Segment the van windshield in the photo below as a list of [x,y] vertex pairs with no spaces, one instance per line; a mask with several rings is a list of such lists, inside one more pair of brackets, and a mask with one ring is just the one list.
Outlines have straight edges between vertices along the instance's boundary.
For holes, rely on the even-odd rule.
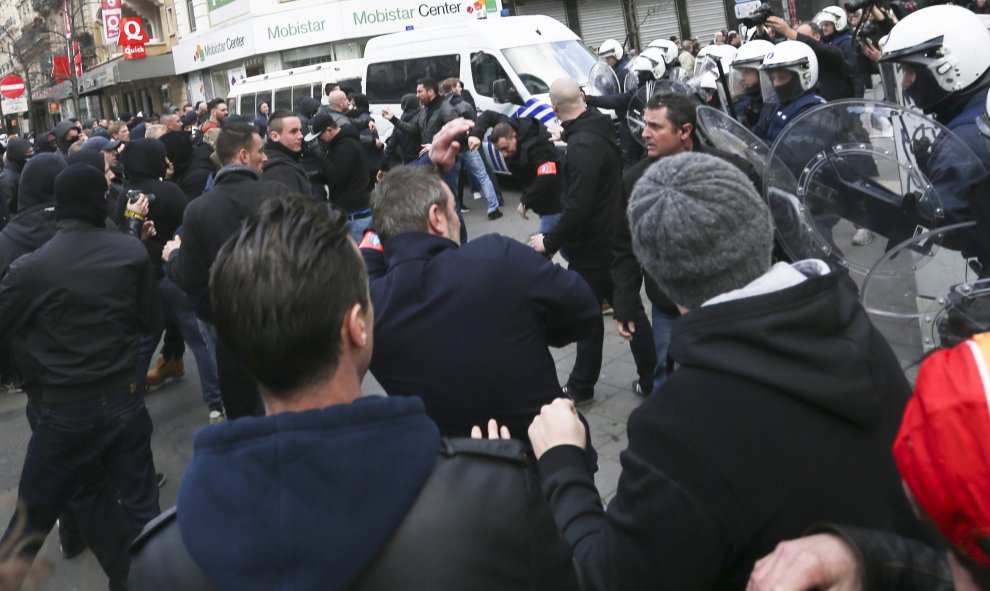
[[537,44],[503,49],[503,54],[530,94],[544,94],[548,92],[551,83],[559,78],[568,77],[573,79],[583,86],[587,81],[588,75],[597,60],[586,47],[576,40]]

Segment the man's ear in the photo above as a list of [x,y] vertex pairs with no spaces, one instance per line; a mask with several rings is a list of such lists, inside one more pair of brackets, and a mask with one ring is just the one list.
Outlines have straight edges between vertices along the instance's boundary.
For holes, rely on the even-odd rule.
[[249,161],[249,154],[247,150],[242,148],[238,151],[237,156],[237,162],[240,164],[247,164]]
[[694,125],[690,123],[685,123],[681,130],[682,134],[682,140],[686,140],[692,136]]
[[438,204],[434,204],[429,208],[427,219],[428,229],[430,233],[441,236],[445,235],[447,222],[446,213]]
[[356,349],[364,348],[369,342],[371,327],[367,321],[363,306],[359,303],[355,303],[348,311],[345,315],[345,321],[342,330],[343,336],[352,347]]

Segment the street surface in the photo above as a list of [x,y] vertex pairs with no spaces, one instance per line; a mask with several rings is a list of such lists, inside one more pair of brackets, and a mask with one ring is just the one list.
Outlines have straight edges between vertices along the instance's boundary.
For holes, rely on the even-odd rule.
[[[627,444],[625,425],[628,415],[641,401],[630,389],[637,375],[627,343],[617,336],[611,317],[606,317],[606,334],[601,375],[596,390],[595,402],[582,410],[590,424],[592,440],[599,454],[599,471],[595,477],[599,490],[606,503],[614,495],[620,470],[618,456]],[[191,458],[193,437],[197,430],[207,426],[207,408],[201,398],[195,362],[188,349],[185,358],[185,377],[147,396],[146,402],[155,426],[152,444],[157,470],[166,472],[168,479],[161,491],[161,508],[174,506],[179,484]],[[23,459],[30,434],[24,411],[26,397],[22,394],[8,394],[0,388],[0,496],[0,521],[5,528],[11,516]],[[59,555],[57,535],[53,529],[39,555],[36,566],[44,561],[53,571],[41,589],[53,591],[87,591],[107,589],[106,578],[93,555],[88,551],[68,562]],[[524,242],[537,230],[538,217],[530,212],[530,220],[522,220],[515,211],[520,193],[510,179],[502,183],[506,204],[502,209],[504,217],[494,221],[487,221],[485,200],[472,200],[469,194],[464,195],[470,211],[464,214],[470,238],[489,233],[500,233]],[[575,346],[553,350],[560,382],[565,383],[574,361]],[[364,394],[382,393],[381,389],[369,372],[362,386]]]

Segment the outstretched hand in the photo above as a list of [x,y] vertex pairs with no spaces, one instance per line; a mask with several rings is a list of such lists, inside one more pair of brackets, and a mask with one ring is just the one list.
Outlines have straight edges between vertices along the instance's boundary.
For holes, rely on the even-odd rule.
[[858,591],[863,588],[857,560],[853,550],[839,537],[829,534],[818,534],[778,544],[774,551],[756,563],[747,586],[747,591],[803,591],[807,589],[820,589],[824,591]]
[[474,122],[464,118],[458,118],[448,122],[434,137],[429,152],[430,159],[442,172],[446,172],[453,168],[457,155],[460,149],[460,144],[453,139],[470,130],[474,126]]

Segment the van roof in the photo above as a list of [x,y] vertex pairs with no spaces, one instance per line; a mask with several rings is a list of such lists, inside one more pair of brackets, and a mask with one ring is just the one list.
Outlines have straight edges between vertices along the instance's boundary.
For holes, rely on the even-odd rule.
[[[327,62],[261,74],[237,80],[231,88],[231,92],[239,91],[244,88],[258,86],[266,89],[278,87],[320,82],[324,80],[336,79],[359,78],[363,77],[365,62],[362,58],[332,62]],[[292,79],[290,84],[288,78]]]
[[435,52],[438,44],[449,48],[476,47],[492,47],[503,48],[521,46],[544,42],[580,40],[579,36],[552,17],[541,15],[494,17],[479,20],[419,29],[383,35],[369,39],[365,49],[365,58],[370,61],[402,55],[415,55]]

